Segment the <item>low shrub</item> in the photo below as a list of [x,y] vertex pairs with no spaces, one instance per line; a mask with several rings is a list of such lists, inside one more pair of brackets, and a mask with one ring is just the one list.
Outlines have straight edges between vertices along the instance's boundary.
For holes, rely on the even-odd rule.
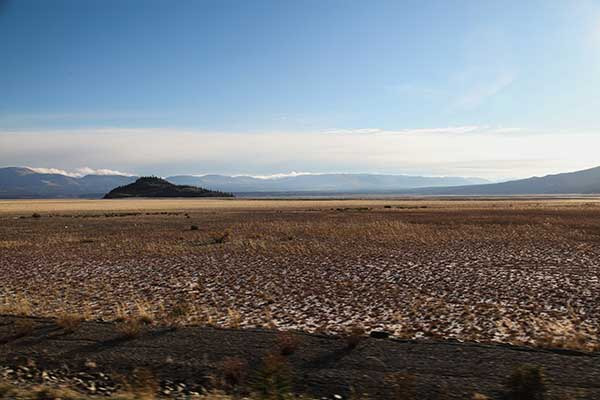
[[19,319],[14,322],[14,338],[20,338],[28,336],[32,334],[35,326],[32,320],[26,319]]
[[75,314],[65,313],[58,316],[55,323],[67,333],[71,333],[75,331],[81,324],[85,318]]
[[225,385],[229,387],[233,387],[241,385],[244,383],[247,373],[248,366],[246,361],[242,359],[235,357],[226,357],[221,363],[220,367],[220,371],[224,381]]
[[508,400],[543,400],[545,391],[546,391],[544,374],[542,369],[538,366],[526,364],[516,368],[508,378],[505,384],[507,397]]
[[141,332],[142,334],[143,325],[139,318],[129,317],[123,321],[118,323],[116,329],[121,334],[123,338],[129,339],[133,339],[140,336]]
[[346,332],[344,336],[345,341],[347,349],[353,349],[357,347],[359,343],[364,339],[365,331],[363,327],[356,325],[349,328]]
[[277,334],[277,344],[279,351],[281,355],[286,356],[293,355],[299,347],[301,342],[299,337],[295,334],[291,332],[287,331],[282,331]]
[[262,367],[256,373],[251,383],[251,388],[257,399],[280,400],[289,399],[292,388],[291,370],[284,357],[278,354],[268,354],[263,359]]
[[396,372],[390,374],[386,376],[385,381],[388,386],[393,392],[395,399],[402,400],[417,400],[416,382],[416,378],[412,375],[404,372]]
[[214,244],[220,244],[224,243],[228,240],[230,236],[230,232],[229,231],[225,231],[223,232],[214,232],[210,234],[211,239]]

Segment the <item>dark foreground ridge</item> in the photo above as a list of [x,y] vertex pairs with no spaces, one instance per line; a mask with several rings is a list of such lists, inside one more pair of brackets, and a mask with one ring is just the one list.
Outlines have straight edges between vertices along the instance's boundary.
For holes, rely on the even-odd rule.
[[120,186],[112,190],[103,197],[106,199],[140,197],[155,197],[160,198],[171,197],[234,197],[229,193],[214,191],[194,186],[180,185],[176,185],[157,177],[141,177],[134,182],[124,186]]
[[[560,350],[551,351],[504,345],[488,345],[442,341],[405,341],[365,337],[352,347],[346,338],[300,333],[293,333],[298,343],[286,352],[281,352],[281,333],[269,330],[239,330],[202,327],[145,327],[133,335],[116,323],[83,322],[70,333],[50,319],[0,316],[0,369],[13,371],[14,375],[24,367],[28,376],[44,376],[62,374],[76,376],[81,387],[98,394],[110,390],[109,376],[130,375],[137,368],[148,369],[160,383],[160,393],[168,393],[175,387],[184,392],[200,391],[228,378],[238,370],[231,365],[244,365],[243,372],[237,375],[250,382],[262,368],[266,355],[282,353],[295,391],[319,398],[348,398],[352,393],[367,394],[370,399],[416,398],[421,399],[472,399],[473,393],[481,393],[491,399],[504,399],[507,378],[516,367],[527,364],[541,367],[546,377],[546,399],[600,399],[600,354]],[[416,391],[414,397],[398,397],[398,390],[409,390],[411,384]]]

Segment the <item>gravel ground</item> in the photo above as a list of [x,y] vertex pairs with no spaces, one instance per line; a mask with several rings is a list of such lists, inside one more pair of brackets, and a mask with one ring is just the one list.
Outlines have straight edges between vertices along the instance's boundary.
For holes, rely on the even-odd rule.
[[[116,323],[84,322],[70,333],[57,326],[54,320],[11,317],[0,317],[0,360],[0,379],[23,385],[38,383],[53,385],[64,384],[90,394],[109,395],[120,391],[126,382],[133,383],[141,370],[149,371],[161,397],[170,398],[186,398],[218,384],[226,374],[225,361],[233,359],[244,361],[242,384],[251,383],[257,371],[262,368],[265,355],[281,352],[279,333],[266,330],[240,330],[199,327],[146,327],[135,337],[124,337]],[[600,355],[564,350],[550,351],[504,345],[487,345],[434,340],[416,341],[364,338],[353,348],[348,348],[346,339],[330,336],[301,333],[294,333],[297,343],[293,352],[285,357],[282,365],[287,370],[296,392],[329,399],[349,398],[352,393],[378,399],[398,399],[400,392],[414,391],[417,399],[470,399],[474,392],[482,393],[493,399],[501,399],[506,390],[505,382],[515,367],[525,364],[541,366],[546,377],[547,399],[597,399],[600,395]],[[28,321],[32,326],[26,335],[14,335]]]
[[556,206],[551,203],[490,202],[473,208],[436,208],[436,204],[324,208],[235,211],[227,210],[50,214],[34,218],[29,215],[3,215],[0,226],[0,297],[4,312],[50,316],[73,313],[92,319],[113,320],[126,314],[147,313],[158,322],[176,319],[180,323],[249,328],[272,327],[338,334],[357,324],[369,330],[382,329],[401,339],[435,338],[573,348],[595,351],[599,346],[600,312],[600,208],[594,204]]

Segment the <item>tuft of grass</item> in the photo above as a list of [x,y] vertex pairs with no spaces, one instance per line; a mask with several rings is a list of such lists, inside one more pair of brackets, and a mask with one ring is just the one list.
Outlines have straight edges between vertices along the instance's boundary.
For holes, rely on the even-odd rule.
[[144,324],[152,324],[154,321],[154,316],[152,312],[150,310],[150,306],[145,302],[136,302],[137,315],[140,321]]
[[353,349],[357,347],[359,343],[363,340],[365,335],[365,329],[361,326],[356,325],[349,328],[346,332],[344,336],[345,343],[348,349]]
[[121,304],[117,304],[116,307],[114,322],[124,322],[128,317],[127,312],[126,314],[125,307]]
[[41,218],[41,215],[38,213],[33,213],[31,216],[31,217],[36,219]]
[[258,399],[279,400],[284,400],[289,398],[292,388],[291,370],[284,357],[278,354],[268,354],[263,358],[262,367],[256,373],[251,382],[251,390]]
[[277,344],[279,352],[282,356],[287,356],[291,355],[296,352],[300,345],[301,341],[299,337],[293,333],[288,331],[282,331],[277,334]]
[[182,297],[170,308],[167,314],[166,319],[171,325],[176,326],[181,323],[185,322],[192,313],[194,309],[193,305],[186,297]]
[[83,400],[88,399],[88,397],[71,389],[62,387],[52,387],[43,385],[39,385],[31,387],[23,388],[18,387],[9,383],[4,383],[0,382],[0,399],[12,400],[16,399],[33,400]]
[[191,225],[190,228],[191,231],[194,231],[199,230],[199,227],[196,225]]
[[393,392],[394,394],[394,398],[400,400],[417,400],[416,379],[413,375],[407,373],[401,372],[396,372],[387,375],[385,379],[386,383]]
[[139,337],[143,329],[143,325],[139,318],[129,317],[123,321],[118,323],[116,329],[121,334],[123,338],[129,339],[133,339]]
[[56,321],[56,325],[63,329],[67,333],[72,333],[80,326],[84,319],[83,317],[76,314],[68,313],[63,313],[57,317]]
[[16,396],[17,389],[12,385],[8,383],[0,382],[0,399],[4,399],[15,398]]
[[28,298],[23,295],[16,295],[13,297],[9,297],[5,298],[3,302],[4,304],[0,305],[0,313],[2,314],[24,316],[32,316],[33,314],[31,303]]
[[226,242],[230,237],[230,233],[229,231],[226,231],[222,232],[214,232],[210,234],[211,241],[215,244],[222,244]]
[[228,310],[228,316],[229,326],[230,328],[239,329],[241,325],[241,321],[242,319],[241,315],[237,310],[230,308]]
[[240,358],[234,357],[227,357],[221,362],[220,369],[225,385],[229,387],[235,387],[243,384],[246,378],[247,373],[248,365],[246,361]]
[[546,390],[544,373],[541,367],[533,365],[525,364],[515,368],[511,375],[508,378],[505,384],[506,392],[508,400],[543,400]]
[[33,333],[35,324],[34,326],[34,322],[28,319],[18,319],[18,320],[14,322],[14,333],[15,331],[14,337],[16,338],[20,338],[24,337],[29,336]]
[[154,374],[149,369],[143,368],[135,368],[130,378],[127,386],[129,391],[135,395],[137,399],[144,400],[151,400],[155,398],[160,388],[159,383]]
[[33,394],[32,398],[38,400],[58,399],[63,400],[82,400],[82,394],[67,388],[55,388],[44,386],[40,386],[33,389]]

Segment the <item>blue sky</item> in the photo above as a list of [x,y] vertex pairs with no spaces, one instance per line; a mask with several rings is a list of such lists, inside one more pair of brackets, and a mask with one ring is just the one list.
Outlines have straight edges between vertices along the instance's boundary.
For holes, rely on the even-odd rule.
[[471,175],[496,179],[571,170],[600,164],[600,158],[589,147],[600,143],[600,3],[593,1],[325,1],[56,1],[0,0],[0,163],[69,169],[83,167],[119,169],[139,173],[283,173],[291,171],[416,173],[431,175]]

